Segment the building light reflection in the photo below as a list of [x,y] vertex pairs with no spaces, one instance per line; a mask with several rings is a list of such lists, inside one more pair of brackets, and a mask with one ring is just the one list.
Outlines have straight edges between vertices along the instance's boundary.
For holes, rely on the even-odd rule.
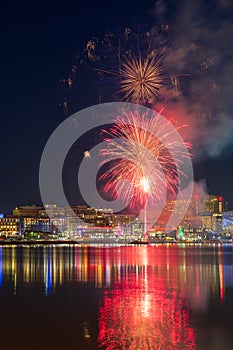
[[2,247],[0,247],[0,287],[2,286],[2,282],[3,276],[2,278],[3,273],[2,260]]
[[59,247],[55,246],[19,247],[0,246],[0,286],[10,279],[13,283],[14,293],[24,285],[35,284],[39,286],[43,285],[45,295],[50,295],[55,293],[58,287],[70,281],[82,284],[92,283],[97,288],[113,288],[117,284],[129,284],[134,277],[134,282],[144,288],[145,303],[140,305],[146,314],[150,297],[150,282],[151,276],[156,276],[158,284],[165,279],[167,288],[174,288],[174,284],[185,295],[192,307],[205,308],[211,295],[220,296],[224,302],[226,286],[233,286],[233,276],[232,265],[225,262],[229,259],[229,254],[225,254],[223,246],[213,248],[206,256],[211,261],[207,263],[203,254],[197,248],[193,254],[188,254],[183,248],[178,246],[174,249],[169,246],[137,247],[120,247],[108,248],[81,246],[71,247],[67,246]]
[[51,295],[53,290],[53,279],[52,262],[51,255],[50,251],[48,251],[47,256],[45,262],[45,271],[46,269],[45,278],[45,294],[47,295]]

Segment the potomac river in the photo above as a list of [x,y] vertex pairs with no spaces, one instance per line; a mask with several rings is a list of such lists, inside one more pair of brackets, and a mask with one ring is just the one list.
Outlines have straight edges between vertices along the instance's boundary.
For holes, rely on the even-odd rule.
[[0,246],[0,295],[1,327],[0,350],[39,350],[43,349],[72,350],[104,349],[109,350],[138,350],[157,349],[170,350],[193,349],[212,350],[233,350],[233,245],[215,244],[204,245],[186,244],[135,245],[95,245],[91,246],[81,245],[12,245]]

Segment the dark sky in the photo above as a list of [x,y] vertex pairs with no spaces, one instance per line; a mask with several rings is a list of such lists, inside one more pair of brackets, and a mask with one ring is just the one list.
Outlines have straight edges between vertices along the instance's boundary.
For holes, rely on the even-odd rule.
[[[38,172],[41,155],[46,142],[51,133],[65,117],[60,105],[61,99],[59,88],[59,81],[62,77],[65,69],[72,64],[72,60],[76,53],[81,51],[87,41],[94,36],[98,36],[109,30],[138,24],[153,27],[160,17],[161,23],[173,21],[173,16],[182,23],[182,13],[193,13],[192,7],[195,2],[189,1],[177,3],[177,7],[173,8],[172,2],[152,1],[138,1],[128,0],[122,1],[108,2],[104,1],[82,2],[77,1],[74,7],[65,3],[60,7],[47,8],[33,7],[27,7],[21,4],[15,7],[13,3],[8,7],[2,8],[1,29],[1,133],[0,141],[1,149],[0,212],[11,212],[12,208],[18,205],[33,204],[40,204],[40,198],[38,180]],[[205,179],[210,193],[221,194],[233,204],[233,186],[232,182],[233,164],[232,142],[233,134],[228,134],[217,153],[212,151],[213,140],[208,145],[201,143],[201,147],[206,148],[199,158],[195,159],[194,169],[196,180]],[[211,21],[217,23],[220,19],[225,31],[224,23],[229,21],[229,14],[230,1],[220,1],[221,11],[215,11],[212,16]],[[216,132],[222,124],[219,120],[210,131],[216,140],[222,137]],[[226,118],[229,126],[222,129],[223,137],[225,132],[231,130],[231,117],[228,113]],[[211,17],[208,6],[208,1],[205,9],[203,9],[203,19],[207,16]],[[199,22],[199,31],[206,31],[205,26]],[[221,63],[226,58],[221,51]],[[179,36],[179,31],[176,27],[176,41]],[[200,135],[204,139],[206,134],[201,131]],[[225,99],[224,104],[229,104],[229,99]],[[218,71],[217,76],[225,74]],[[227,82],[223,78],[222,85]],[[205,131],[209,129],[204,125]],[[223,51],[224,47],[218,49]]]

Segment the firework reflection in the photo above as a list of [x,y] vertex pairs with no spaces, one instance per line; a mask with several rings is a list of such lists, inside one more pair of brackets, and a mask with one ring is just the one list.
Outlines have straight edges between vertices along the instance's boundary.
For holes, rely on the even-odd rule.
[[159,279],[155,274],[151,273],[145,252],[143,268],[137,270],[120,283],[116,282],[113,289],[109,291],[105,291],[104,299],[99,311],[99,331],[98,340],[100,349],[128,349],[132,350],[149,349],[165,349],[169,350],[182,349],[196,349],[194,329],[190,326],[189,309],[184,297],[174,288],[167,289],[163,279]]

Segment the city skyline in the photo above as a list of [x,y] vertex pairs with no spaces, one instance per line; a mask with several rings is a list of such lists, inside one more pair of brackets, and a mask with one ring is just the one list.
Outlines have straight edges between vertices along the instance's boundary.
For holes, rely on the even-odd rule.
[[[40,240],[49,237],[55,241],[59,238],[74,239],[78,242],[98,240],[118,242],[131,241],[136,237],[146,236],[151,244],[154,241],[162,242],[167,240],[175,242],[180,241],[186,242],[191,241],[197,242],[210,241],[232,241],[232,223],[233,211],[228,211],[228,203],[220,196],[211,195],[203,197],[196,194],[190,199],[173,199],[167,200],[164,204],[163,211],[157,216],[156,211],[156,207],[150,208],[147,212],[147,230],[145,230],[145,218],[125,212],[119,213],[115,213],[111,208],[95,208],[84,205],[79,205],[63,207],[59,207],[55,204],[40,206],[30,205],[15,207],[11,215],[1,215],[0,220],[0,233],[1,239],[7,238],[9,243],[12,239]],[[182,220],[175,226],[168,225],[171,215],[179,215],[187,206],[187,210]]]

